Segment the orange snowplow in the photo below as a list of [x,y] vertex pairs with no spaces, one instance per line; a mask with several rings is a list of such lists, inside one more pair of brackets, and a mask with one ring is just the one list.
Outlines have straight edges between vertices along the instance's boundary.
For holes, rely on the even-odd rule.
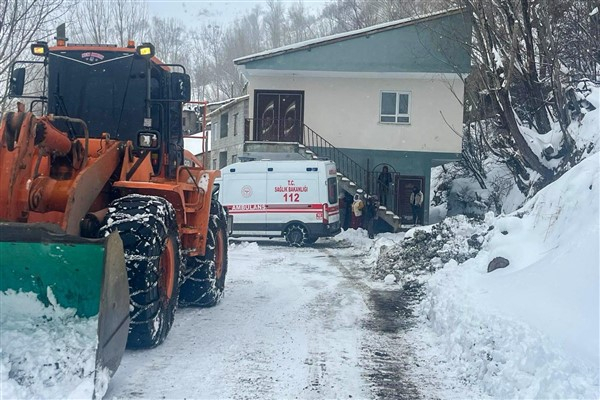
[[[198,159],[183,149],[182,106],[190,97],[190,80],[183,66],[163,63],[156,58],[151,44],[121,48],[106,46],[68,45],[63,37],[54,48],[41,41],[32,45],[32,53],[41,58],[36,62],[15,63],[11,71],[10,96],[30,100],[29,110],[25,111],[21,102],[16,112],[4,113],[0,127],[0,251],[2,256],[0,292],[33,292],[44,304],[49,304],[48,289],[60,306],[76,309],[81,318],[98,317],[97,368],[117,369],[125,347],[146,348],[160,345],[169,333],[177,306],[213,306],[222,295],[227,267],[227,236],[225,211],[212,196],[212,185],[219,172],[206,170]],[[44,92],[41,96],[24,93],[26,69],[36,63],[44,69]]]

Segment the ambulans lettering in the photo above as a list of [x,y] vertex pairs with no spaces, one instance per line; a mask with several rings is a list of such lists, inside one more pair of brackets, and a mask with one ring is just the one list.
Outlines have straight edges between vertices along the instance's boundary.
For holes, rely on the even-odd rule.
[[265,204],[245,204],[243,205],[234,205],[230,206],[230,210],[233,211],[265,211],[267,207],[266,206]]

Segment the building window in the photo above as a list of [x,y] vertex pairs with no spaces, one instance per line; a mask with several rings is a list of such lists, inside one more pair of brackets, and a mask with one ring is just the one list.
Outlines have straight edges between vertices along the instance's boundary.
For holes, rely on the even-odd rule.
[[220,119],[220,138],[224,138],[227,137],[228,129],[228,113],[222,113]]
[[380,123],[387,123],[410,124],[410,92],[403,92],[381,91]]
[[238,132],[238,113],[237,113],[233,115],[233,135],[236,136],[237,136]]
[[232,155],[231,158],[231,164],[235,163],[236,161],[237,163],[237,155]]
[[227,151],[223,151],[219,153],[219,169],[224,168],[227,164]]

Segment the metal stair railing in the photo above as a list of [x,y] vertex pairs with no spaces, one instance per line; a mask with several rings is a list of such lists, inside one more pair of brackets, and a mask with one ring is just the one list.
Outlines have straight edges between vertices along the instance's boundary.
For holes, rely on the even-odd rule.
[[[246,120],[244,136],[245,140],[251,142],[257,141],[290,142],[297,142],[303,145],[319,157],[330,159],[335,162],[338,170],[345,176],[366,192],[370,194],[376,193],[370,187],[371,174],[368,171],[305,124],[298,120],[290,119],[261,119],[247,118]],[[256,138],[254,133],[255,129],[262,131],[261,138]],[[300,133],[300,126],[302,129]]]
[[343,152],[335,147],[328,141],[319,135],[307,125],[303,124],[302,144],[308,149],[315,153],[317,156],[326,158],[336,162],[337,170],[357,185],[358,188],[362,188],[367,194],[373,194],[369,187],[370,175],[367,170],[360,165]]

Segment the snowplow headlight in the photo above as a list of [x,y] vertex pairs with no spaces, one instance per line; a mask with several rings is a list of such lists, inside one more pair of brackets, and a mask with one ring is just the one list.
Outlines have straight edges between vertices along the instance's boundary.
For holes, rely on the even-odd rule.
[[46,43],[44,42],[38,42],[31,45],[31,51],[33,55],[40,56],[46,56],[48,53],[48,47]]
[[138,148],[147,150],[151,150],[158,149],[159,145],[159,137],[158,132],[150,131],[143,131],[138,133]]
[[141,56],[145,58],[152,58],[155,54],[155,49],[153,45],[149,43],[143,43],[136,48],[136,53]]

